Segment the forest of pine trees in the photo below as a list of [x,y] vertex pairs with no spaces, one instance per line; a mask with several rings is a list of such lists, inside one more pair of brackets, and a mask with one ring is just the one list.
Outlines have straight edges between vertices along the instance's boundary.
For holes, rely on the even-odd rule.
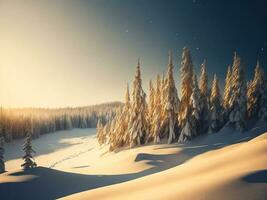
[[66,130],[74,128],[95,128],[97,125],[97,121],[100,120],[104,123],[106,123],[112,119],[116,115],[116,110],[120,108],[124,104],[117,102],[112,103],[108,103],[85,107],[71,108],[48,109],[42,108],[23,108],[19,109],[11,108],[1,108],[0,113],[0,137],[4,138],[5,142],[10,142],[14,139],[23,138],[27,135],[27,131],[29,125],[32,129],[32,137],[37,139],[40,135],[61,130]]
[[244,64],[239,56],[235,52],[232,66],[228,66],[223,93],[221,93],[219,80],[215,73],[210,88],[209,86],[206,60],[200,65],[200,75],[198,79],[195,72],[189,49],[185,47],[182,54],[182,60],[180,69],[181,77],[181,96],[179,99],[174,79],[173,68],[174,68],[171,50],[169,53],[169,58],[167,66],[167,73],[162,76],[158,74],[154,82],[151,80],[149,84],[149,89],[148,102],[142,87],[141,70],[140,60],[138,62],[132,88],[132,98],[130,98],[129,86],[127,84],[125,103],[112,120],[107,123],[99,119],[97,126],[97,136],[99,144],[108,144],[111,152],[122,147],[132,147],[152,142],[159,143],[185,142],[199,135],[218,132],[222,127],[227,126],[237,131],[241,132],[249,128],[248,126],[260,120],[267,120],[267,83],[263,69],[258,61],[255,69],[255,73],[253,79],[247,82],[245,76]]

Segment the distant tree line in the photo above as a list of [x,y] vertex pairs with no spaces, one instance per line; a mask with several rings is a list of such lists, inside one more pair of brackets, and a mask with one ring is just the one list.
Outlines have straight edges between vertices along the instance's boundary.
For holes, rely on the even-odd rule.
[[107,123],[99,119],[97,129],[97,136],[99,144],[108,144],[111,151],[115,150],[121,147],[133,147],[151,142],[158,143],[167,142],[167,143],[188,141],[197,136],[202,134],[218,132],[222,127],[227,126],[241,132],[247,129],[249,124],[253,124],[260,120],[267,120],[267,82],[263,70],[258,60],[255,69],[255,73],[253,79],[247,82],[245,76],[244,65],[239,57],[235,52],[232,66],[228,66],[223,94],[221,95],[218,78],[215,73],[210,88],[208,82],[208,77],[205,60],[201,65],[199,80],[194,70],[189,48],[183,48],[182,59],[180,70],[181,76],[181,98],[178,98],[177,89],[174,81],[172,56],[171,51],[169,54],[168,71],[162,75],[158,75],[154,83],[150,80],[149,99],[148,103],[146,100],[146,95],[142,88],[142,84],[140,68],[140,62],[138,62],[132,90],[132,97],[131,99],[128,85],[124,105],[113,119]]
[[74,128],[95,128],[99,119],[105,123],[106,123],[114,117],[117,109],[121,107],[123,103],[117,102],[109,103],[96,105],[92,106],[71,108],[60,108],[56,109],[36,108],[1,108],[0,113],[0,135],[4,138],[5,142],[9,142],[14,139],[23,138],[27,135],[27,131],[29,128],[32,129],[32,137],[37,139],[40,135],[61,130],[66,130]]

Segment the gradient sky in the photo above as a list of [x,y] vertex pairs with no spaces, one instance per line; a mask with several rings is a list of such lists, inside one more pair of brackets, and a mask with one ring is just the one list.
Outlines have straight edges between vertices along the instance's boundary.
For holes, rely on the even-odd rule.
[[127,82],[132,83],[138,56],[141,60],[143,83],[146,90],[149,80],[166,69],[168,49],[173,49],[175,69],[175,77],[179,88],[180,76],[178,72],[180,66],[182,49],[185,45],[191,49],[195,70],[199,72],[199,66],[203,59],[207,57],[207,65],[210,75],[217,73],[222,84],[224,79],[227,65],[232,63],[233,52],[237,51],[243,59],[248,77],[251,77],[258,58],[266,69],[267,58],[266,54],[267,48],[267,3],[263,0],[227,0],[223,1],[215,0],[92,0],[85,1],[50,0],[0,0],[0,104],[4,106],[19,107],[31,106],[38,107],[49,107],[80,106],[118,100],[123,100],[124,92]]

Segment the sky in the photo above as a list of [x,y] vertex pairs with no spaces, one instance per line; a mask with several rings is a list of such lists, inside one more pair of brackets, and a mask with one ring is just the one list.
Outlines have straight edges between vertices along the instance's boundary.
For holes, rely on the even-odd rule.
[[113,101],[123,101],[126,85],[132,83],[138,58],[141,60],[143,87],[147,91],[148,81],[166,69],[168,58],[168,50],[172,48],[175,67],[175,75],[178,91],[180,90],[180,76],[179,72],[182,50],[186,45],[191,51],[195,70],[197,74],[203,59],[207,59],[207,66],[209,73],[209,80],[216,72],[222,86],[225,77],[227,66],[232,63],[233,54],[236,50],[243,60],[247,78],[251,78],[258,58],[267,72],[267,2],[263,0],[227,0],[223,1],[215,0],[79,0],[72,1],[65,0],[0,0],[0,104],[5,107],[50,107],[83,106]]

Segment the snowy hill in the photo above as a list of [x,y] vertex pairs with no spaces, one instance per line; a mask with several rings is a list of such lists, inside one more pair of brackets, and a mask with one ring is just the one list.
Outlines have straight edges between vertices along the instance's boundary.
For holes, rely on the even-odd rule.
[[18,149],[22,141],[16,141],[6,145],[6,167],[8,171],[0,176],[0,193],[1,199],[54,199],[58,198],[75,199],[118,199],[197,199],[267,199],[267,133],[263,133],[267,130],[266,125],[262,124],[245,133],[235,133],[226,128],[215,134],[201,136],[186,144],[170,144],[149,145],[130,149],[126,149],[113,153],[107,152],[107,147],[98,147],[95,136],[95,129],[76,129],[69,131],[61,131],[55,134],[44,135],[33,141],[33,147],[38,153],[34,159],[40,167],[25,172],[20,170],[21,158],[22,153]]

